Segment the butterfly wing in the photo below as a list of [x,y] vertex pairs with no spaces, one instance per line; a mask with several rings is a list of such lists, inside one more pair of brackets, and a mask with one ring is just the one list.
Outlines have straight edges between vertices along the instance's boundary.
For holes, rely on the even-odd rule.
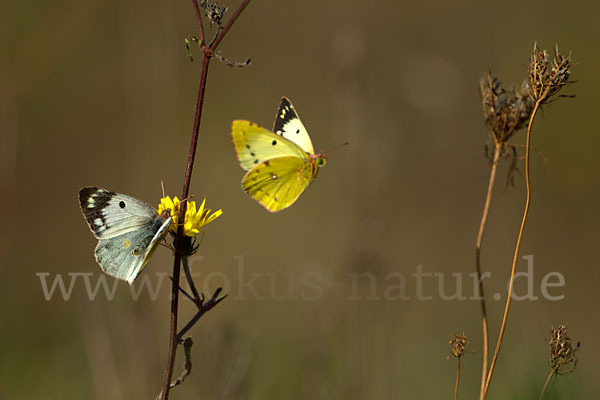
[[268,160],[258,165],[251,170],[244,176],[242,184],[244,190],[270,212],[276,212],[284,209],[292,205],[316,177],[319,168],[313,160],[307,157],[303,158],[292,156],[280,157]]
[[244,120],[235,120],[232,124],[232,139],[240,165],[247,171],[268,160],[279,157],[285,157],[290,156],[302,159],[307,159],[307,154],[297,145],[291,141],[281,137],[266,129],[252,122]]
[[171,217],[165,218],[159,215],[157,215],[148,225],[126,233],[108,238],[100,239],[95,250],[95,256],[98,263],[104,272],[118,279],[124,280],[131,284],[139,274],[148,262],[157,246],[168,230],[171,221]]
[[288,98],[282,97],[274,123],[273,132],[295,143],[306,152],[310,154],[315,154],[314,149],[309,134],[298,116],[292,104]]
[[157,216],[157,212],[149,205],[133,197],[113,192],[105,189],[94,187],[84,187],[79,192],[79,197],[80,207],[88,225],[94,236],[99,239],[105,239],[112,238],[139,229],[152,223]]

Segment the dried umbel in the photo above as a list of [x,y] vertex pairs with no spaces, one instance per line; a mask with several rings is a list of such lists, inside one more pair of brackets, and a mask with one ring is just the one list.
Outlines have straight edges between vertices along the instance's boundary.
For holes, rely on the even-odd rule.
[[451,352],[453,356],[459,358],[463,356],[467,345],[467,338],[463,331],[463,334],[458,334],[452,333],[450,337],[449,343],[451,348]]
[[213,3],[203,0],[199,4],[206,12],[206,17],[209,19],[211,27],[215,22],[220,28],[221,24],[221,21],[225,13],[228,9],[227,7],[223,7],[219,6],[218,2]]
[[535,103],[529,94],[530,90],[529,85],[526,80],[518,87],[505,89],[497,78],[489,72],[486,76],[480,80],[480,92],[482,99],[483,111],[487,126],[497,144],[501,145],[507,142],[510,137],[518,130],[525,126],[529,119]]
[[548,102],[562,87],[573,82],[569,81],[571,73],[570,69],[572,64],[570,55],[566,56],[559,53],[557,46],[554,51],[554,58],[549,69],[549,56],[547,50],[539,50],[536,43],[530,60],[529,69],[530,94],[533,99],[541,104]]
[[561,375],[574,371],[577,365],[577,360],[576,353],[580,347],[580,342],[577,342],[574,346],[571,338],[567,336],[567,330],[566,325],[561,325],[556,328],[551,328],[551,337],[549,342],[551,353],[551,368]]

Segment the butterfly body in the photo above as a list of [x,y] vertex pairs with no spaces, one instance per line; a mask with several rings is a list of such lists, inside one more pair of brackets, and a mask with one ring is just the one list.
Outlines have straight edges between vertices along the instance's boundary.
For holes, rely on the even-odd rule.
[[291,103],[285,96],[281,101],[272,132],[250,121],[240,120],[233,121],[232,128],[232,139],[240,164],[247,172],[242,181],[242,187],[246,192],[270,212],[276,212],[284,209],[292,205],[317,176],[320,167],[326,163],[326,157],[322,154],[315,154],[310,138]]
[[147,204],[130,196],[95,187],[84,187],[79,192],[79,199],[81,210],[92,233],[99,241],[95,250],[95,258],[104,272],[116,278],[124,280],[131,284],[148,262],[158,244],[168,230],[171,222],[171,216],[166,212],[160,214],[153,208]]

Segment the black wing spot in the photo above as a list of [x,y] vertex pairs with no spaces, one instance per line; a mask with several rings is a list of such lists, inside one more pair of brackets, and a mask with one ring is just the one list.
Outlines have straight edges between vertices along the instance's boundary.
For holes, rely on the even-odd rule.
[[250,149],[250,147],[247,143],[246,148],[249,149]]
[[124,207],[125,209],[126,205],[124,201],[120,201],[119,203],[119,207],[123,209]]
[[274,147],[277,143],[277,141],[275,140],[274,141],[273,139],[272,144]]
[[258,159],[256,159],[255,161],[254,159],[254,164],[258,164]]
[[253,156],[254,158],[255,154],[256,153],[251,152],[251,154],[250,152],[251,156]]
[[300,132],[300,131],[298,128],[296,132],[298,135]]

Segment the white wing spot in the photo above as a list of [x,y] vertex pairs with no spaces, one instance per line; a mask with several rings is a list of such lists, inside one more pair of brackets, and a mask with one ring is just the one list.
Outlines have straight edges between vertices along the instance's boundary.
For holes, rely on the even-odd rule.
[[274,181],[275,180],[279,177],[277,175],[273,173],[272,175],[271,173],[271,177]]
[[99,227],[103,225],[102,222],[102,220],[100,218],[96,218],[94,221],[94,225],[98,226]]
[[94,208],[95,206],[95,200],[93,198],[89,198],[88,201],[88,208]]

